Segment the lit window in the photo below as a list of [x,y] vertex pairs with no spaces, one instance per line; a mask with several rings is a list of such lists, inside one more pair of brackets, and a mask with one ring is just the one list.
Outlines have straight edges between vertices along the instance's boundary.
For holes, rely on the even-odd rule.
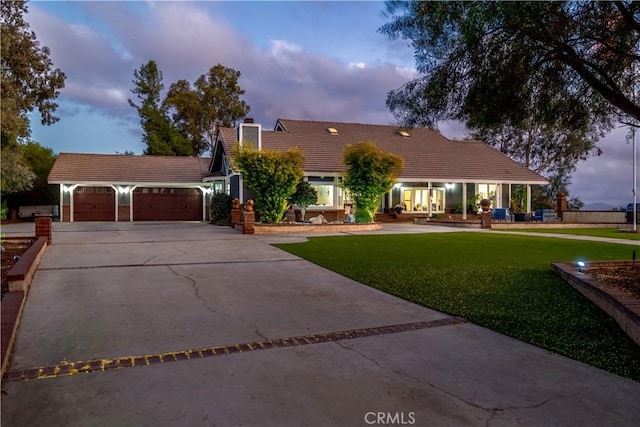
[[334,206],[334,185],[318,184],[313,184],[312,182],[311,186],[316,190],[317,194],[317,202],[315,206]]

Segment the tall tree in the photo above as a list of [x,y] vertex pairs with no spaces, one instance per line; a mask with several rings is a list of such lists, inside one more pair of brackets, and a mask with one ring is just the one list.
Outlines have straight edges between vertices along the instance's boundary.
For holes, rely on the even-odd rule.
[[190,138],[196,154],[200,154],[208,149],[212,149],[218,127],[235,127],[238,121],[249,113],[251,107],[244,101],[239,98],[246,93],[238,84],[241,73],[234,69],[218,64],[210,68],[207,74],[201,75],[195,82],[192,88],[186,80],[181,80],[171,85],[164,103],[173,110],[173,118],[178,127]]
[[0,7],[0,27],[2,38],[0,45],[1,59],[1,99],[2,182],[1,187],[3,194],[31,188],[35,177],[24,160],[22,142],[31,135],[29,114],[37,108],[43,125],[51,125],[60,119],[54,115],[57,105],[54,101],[64,87],[65,75],[60,69],[54,68],[49,49],[40,45],[34,32],[30,28],[24,17],[28,12],[27,2],[20,0],[2,0]]
[[8,195],[9,207],[15,209],[22,205],[46,205],[57,204],[59,201],[59,192],[57,188],[48,184],[48,176],[56,157],[52,149],[41,145],[38,142],[30,141],[23,145],[23,157],[25,164],[27,164],[35,176],[33,183],[33,188]]
[[201,103],[198,94],[187,80],[182,79],[172,84],[171,85],[163,102],[163,105],[170,109],[173,122],[180,132],[188,138],[193,148],[194,154],[199,155],[206,151],[209,147],[204,137],[202,129],[205,117]]
[[167,109],[161,102],[161,93],[164,87],[162,71],[158,67],[155,61],[151,60],[141,66],[139,70],[134,70],[134,88],[130,90],[140,101],[139,105],[129,98],[128,102],[138,113],[143,131],[143,141],[147,146],[143,153],[148,155],[172,155],[187,156],[195,154],[186,136],[181,133],[173,124],[168,115]]
[[[640,68],[640,2],[625,1],[508,2],[395,2],[386,2],[392,19],[379,30],[392,38],[401,37],[412,41],[419,72],[424,76],[389,94],[387,104],[408,124],[432,124],[441,119],[472,119],[486,127],[501,126],[509,121],[518,124],[529,117],[528,108],[534,108],[545,120],[561,114],[564,118],[577,117],[582,123],[585,119],[601,129],[609,129],[612,122],[624,117],[640,120],[640,105],[635,94],[638,83],[637,73]],[[547,105],[547,94],[561,95],[553,104]],[[538,96],[531,96],[534,89],[539,92]]]

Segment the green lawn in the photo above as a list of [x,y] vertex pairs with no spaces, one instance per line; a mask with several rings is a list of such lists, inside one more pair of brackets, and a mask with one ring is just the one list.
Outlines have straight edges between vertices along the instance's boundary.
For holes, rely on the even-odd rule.
[[500,229],[500,231],[510,231],[525,232],[542,233],[565,234],[613,238],[633,240],[640,240],[640,233],[619,232],[616,228],[577,228],[557,229],[553,228],[549,229],[539,229],[524,228],[520,229]]
[[409,235],[382,235],[327,237],[316,237],[305,243],[275,245],[280,248],[370,286],[446,313],[463,316],[477,324],[640,382],[640,347],[627,337],[612,319],[553,273],[549,264],[554,261],[630,259],[632,248],[626,245],[515,235],[453,232]]

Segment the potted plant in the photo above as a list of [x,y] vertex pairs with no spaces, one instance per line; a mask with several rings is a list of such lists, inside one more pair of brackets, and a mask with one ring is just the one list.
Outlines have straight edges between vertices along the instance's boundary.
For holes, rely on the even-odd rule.
[[491,199],[487,198],[483,198],[480,203],[481,207],[483,212],[488,212],[490,209],[491,203]]
[[253,212],[254,210],[254,202],[252,199],[248,199],[245,204],[244,210],[246,211],[244,212]]

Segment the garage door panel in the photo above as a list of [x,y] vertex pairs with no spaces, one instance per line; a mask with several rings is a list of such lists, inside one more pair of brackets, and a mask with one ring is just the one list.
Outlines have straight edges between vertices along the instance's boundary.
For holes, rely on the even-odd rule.
[[113,189],[108,187],[78,187],[74,193],[74,221],[115,221],[115,193]]
[[134,192],[133,198],[134,210],[134,221],[170,221],[174,220],[191,221],[197,221],[202,220],[202,193],[197,189],[157,188],[137,188]]

